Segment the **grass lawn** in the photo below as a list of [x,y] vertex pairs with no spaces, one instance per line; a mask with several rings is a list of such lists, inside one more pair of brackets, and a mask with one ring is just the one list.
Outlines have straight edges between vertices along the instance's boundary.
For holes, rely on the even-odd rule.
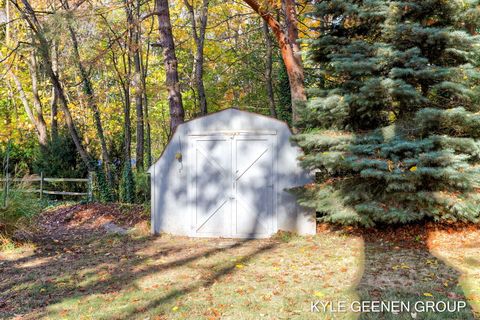
[[46,213],[54,218],[41,225],[38,233],[30,244],[0,252],[0,318],[27,319],[301,319],[413,319],[409,313],[393,314],[311,312],[311,303],[317,301],[393,300],[412,301],[468,301],[468,307],[460,313],[420,313],[416,319],[475,319],[474,312],[480,312],[480,229],[429,229],[414,237],[416,230],[401,234],[384,233],[374,234],[343,230],[323,230],[315,237],[297,237],[280,233],[275,239],[246,241],[222,239],[192,239],[168,236],[151,237],[137,227],[125,235],[109,235],[98,226],[98,220],[106,221],[105,216],[93,216],[90,211],[100,209],[78,206],[64,219],[59,217],[59,213]]

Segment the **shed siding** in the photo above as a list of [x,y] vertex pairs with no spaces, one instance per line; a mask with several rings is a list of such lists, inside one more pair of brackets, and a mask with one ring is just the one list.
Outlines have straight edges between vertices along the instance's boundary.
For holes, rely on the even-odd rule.
[[[187,122],[179,126],[161,157],[149,170],[152,183],[152,232],[157,233],[164,232],[179,235],[193,236],[191,216],[191,206],[188,193],[188,139],[189,134],[206,134],[224,131],[230,132],[235,131],[241,132],[250,131],[275,133],[277,150],[273,170],[276,174],[276,192],[274,196],[276,215],[276,229],[295,232],[302,234],[315,234],[315,215],[313,210],[300,207],[297,203],[295,197],[289,193],[286,189],[308,183],[311,179],[298,164],[297,158],[300,154],[300,149],[290,141],[291,132],[285,123],[271,118],[233,109],[228,109],[223,111]],[[175,158],[178,153],[182,155],[181,161]]]

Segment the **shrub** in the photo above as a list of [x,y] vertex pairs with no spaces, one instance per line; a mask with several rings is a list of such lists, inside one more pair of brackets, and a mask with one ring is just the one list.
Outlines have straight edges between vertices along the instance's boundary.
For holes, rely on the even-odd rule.
[[0,233],[8,237],[12,235],[18,229],[28,226],[34,216],[41,212],[42,207],[42,203],[34,194],[26,192],[24,188],[16,186],[16,189],[11,189],[8,193],[7,206],[3,207],[4,192],[0,192],[0,199],[2,199],[0,206]]
[[148,173],[141,171],[143,172],[135,172],[134,176],[135,184],[135,194],[136,202],[141,203],[148,203],[150,200],[150,178]]
[[66,133],[58,136],[57,138],[50,141],[44,150],[38,150],[33,165],[33,169],[35,173],[40,174],[42,171],[46,177],[80,178],[86,177],[88,170],[80,157],[72,140],[69,135]]

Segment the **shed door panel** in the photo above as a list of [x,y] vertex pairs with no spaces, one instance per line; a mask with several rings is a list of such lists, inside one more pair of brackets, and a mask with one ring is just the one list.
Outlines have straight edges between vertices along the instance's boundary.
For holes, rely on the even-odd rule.
[[235,201],[233,216],[233,224],[234,236],[239,237],[257,237],[270,235],[272,231],[272,196],[273,184],[272,167],[273,163],[272,158],[273,154],[272,145],[268,136],[262,137],[250,137],[237,137],[234,142],[234,167]]
[[205,137],[207,138],[195,140],[195,169],[193,178],[194,184],[195,212],[194,223],[195,231],[198,235],[213,236],[228,236],[230,233],[231,217],[230,219],[231,205],[230,201],[231,179],[231,143],[230,139],[219,137]]
[[265,237],[271,235],[273,228],[273,190],[274,184],[273,169],[273,145],[271,136],[247,135],[223,135],[201,136],[191,136],[191,160],[189,181],[192,204],[192,236],[231,237],[244,238],[251,237]]

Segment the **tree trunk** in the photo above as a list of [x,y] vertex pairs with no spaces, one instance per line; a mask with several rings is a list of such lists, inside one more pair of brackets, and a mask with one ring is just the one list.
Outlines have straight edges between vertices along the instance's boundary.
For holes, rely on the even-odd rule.
[[34,51],[31,52],[29,67],[32,84],[33,103],[35,110],[36,125],[38,133],[40,146],[44,147],[48,144],[48,139],[47,126],[43,116],[42,104],[40,98],[38,90],[38,79],[37,75],[38,69],[36,57]]
[[147,167],[149,168],[152,164],[151,141],[151,131],[149,114],[148,101],[148,96],[146,90],[147,87],[146,84],[147,73],[149,60],[148,59],[149,55],[150,43],[150,33],[147,42],[147,51],[145,57],[145,63],[140,59],[142,70],[142,84],[143,88],[144,108],[144,114],[145,136],[145,150],[147,161]]
[[10,38],[11,31],[10,33],[11,26],[10,15],[10,1],[6,1],[5,4],[5,13],[6,17],[5,30],[5,42],[8,47],[10,43]]
[[124,0],[124,4],[126,12],[127,21],[129,33],[128,32],[126,44],[127,42],[127,54],[123,56],[124,73],[127,79],[124,83],[124,99],[125,97],[124,106],[124,152],[125,162],[128,162],[128,166],[130,169],[131,159],[131,98],[130,93],[131,95],[132,55],[132,48],[133,46],[132,39],[133,15],[131,7],[128,0]]
[[155,5],[158,18],[160,38],[160,45],[163,50],[164,64],[166,75],[166,84],[168,92],[168,97],[170,112],[170,127],[172,134],[178,125],[184,122],[184,112],[178,74],[178,64],[176,56],[170,19],[168,0],[155,0]]
[[183,0],[189,12],[191,23],[192,35],[196,46],[196,50],[194,58],[195,84],[199,102],[201,115],[206,115],[208,111],[205,90],[203,79],[204,69],[204,46],[206,30],[208,18],[208,12],[209,0],[203,0],[199,17],[200,25],[198,29],[197,26],[195,14],[195,10],[192,3],[191,5],[187,0]]
[[298,115],[298,109],[307,99],[304,87],[304,72],[300,45],[298,41],[299,40],[298,31],[298,19],[294,0],[284,0],[282,5],[284,6],[287,40],[288,47],[291,47],[291,53],[287,53],[290,58],[291,66],[286,68],[289,75],[292,103],[295,107],[292,110],[292,119],[294,124],[299,120]]
[[[28,118],[34,126],[41,149],[43,149],[47,146],[47,142],[48,138],[46,124],[43,117],[41,106],[35,105],[35,114],[30,105],[28,98],[21,82],[14,72],[12,66],[6,65],[7,74],[12,81],[14,82],[19,95],[20,100],[24,108]],[[37,86],[37,79],[36,74],[32,76],[32,85],[34,93],[34,99],[36,99],[35,103],[39,103],[38,91]],[[32,75],[32,66],[30,61],[29,66],[30,72]],[[0,59],[3,59],[2,55],[0,53]]]
[[134,64],[135,70],[134,79],[135,100],[136,110],[136,162],[137,170],[142,171],[144,170],[144,126],[143,103],[143,97],[141,79],[140,58],[137,52],[134,57]]
[[304,72],[302,60],[300,53],[300,48],[297,42],[298,38],[298,32],[295,5],[292,0],[284,0],[283,6],[285,11],[286,31],[284,31],[278,21],[255,0],[243,0],[267,22],[275,37],[280,47],[282,57],[288,74],[292,101],[292,117],[293,123],[299,120],[298,115],[298,107],[305,102],[307,98],[304,87]]
[[204,62],[203,43],[201,47],[197,47],[197,53],[195,69],[195,78],[197,89],[197,93],[199,98],[199,102],[201,115],[207,115],[208,111],[206,96],[204,84],[203,80],[204,66]]
[[9,76],[14,82],[18,92],[21,101],[23,105],[28,118],[29,118],[30,122],[34,125],[35,129],[41,148],[46,147],[46,141],[42,137],[41,130],[39,130],[39,124],[33,112],[25,92],[23,88],[22,84],[18,78],[13,72],[8,65],[8,72]]
[[144,111],[145,127],[145,144],[147,163],[147,168],[149,168],[152,164],[151,140],[151,131],[149,115],[149,111],[147,102],[147,98],[145,97]]
[[[56,89],[52,87],[51,98],[51,104],[50,102],[51,110],[51,139],[55,141],[58,137],[58,93]],[[58,77],[58,56],[57,47],[55,43],[52,46],[52,68],[54,72]]]
[[263,31],[266,44],[266,61],[265,76],[266,86],[269,103],[270,116],[277,118],[274,94],[272,79],[272,67],[273,63],[272,54],[272,42],[270,37],[269,30],[267,22],[263,19]]
[[143,75],[141,65],[141,58],[140,51],[141,41],[140,37],[141,33],[141,26],[138,22],[140,19],[140,1],[137,0],[135,9],[136,13],[135,16],[137,21],[133,21],[133,14],[128,15],[132,21],[129,21],[133,47],[129,50],[133,56],[134,67],[133,84],[135,100],[136,114],[136,166],[138,171],[144,171],[144,123],[143,106],[144,90],[142,78]]
[[131,108],[130,89],[131,88],[128,87],[124,88],[124,99],[125,97],[124,106],[124,155],[125,161],[126,161],[130,162],[131,160],[131,120],[130,118]]

